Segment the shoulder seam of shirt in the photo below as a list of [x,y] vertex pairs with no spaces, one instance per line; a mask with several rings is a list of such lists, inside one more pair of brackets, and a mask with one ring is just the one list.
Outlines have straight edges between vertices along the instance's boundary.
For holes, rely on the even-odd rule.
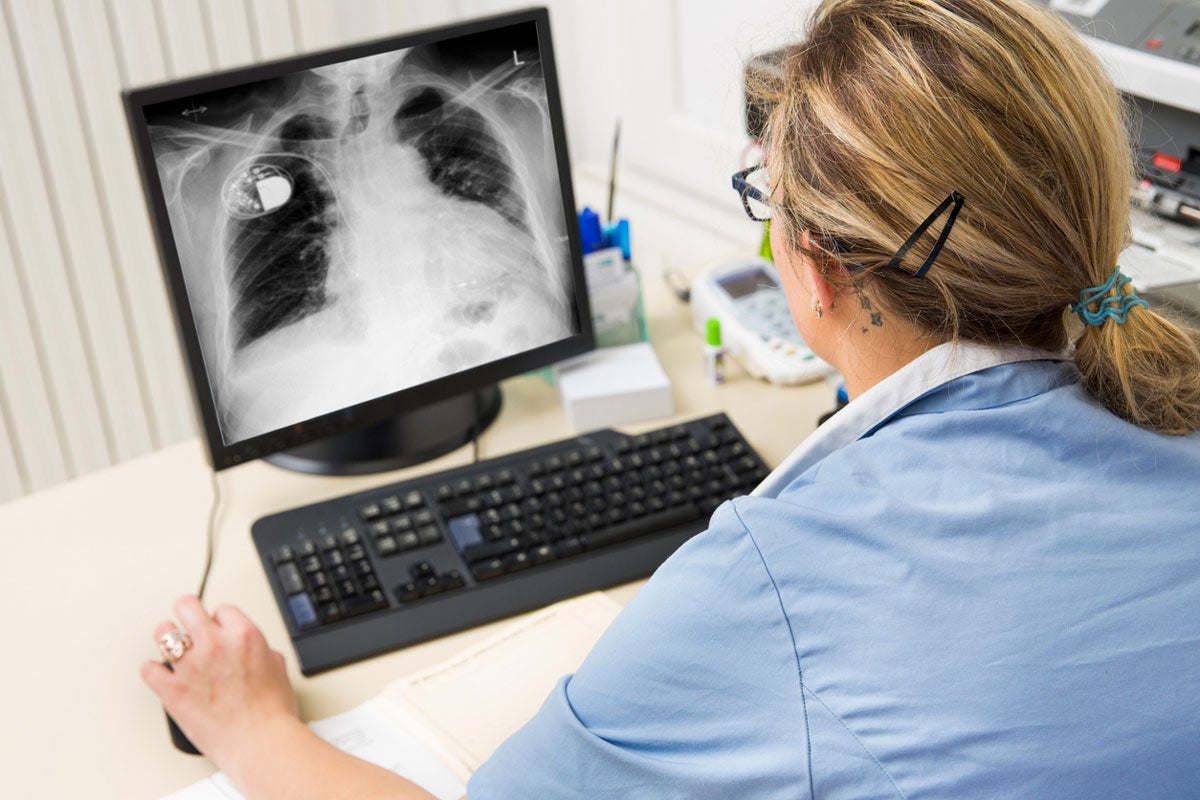
[[782,617],[787,629],[796,661],[806,743],[807,774],[810,800],[816,800],[812,767],[812,746],[807,707],[806,691],[804,682],[803,671],[793,629],[775,579],[752,532],[741,517],[736,502],[731,501],[730,506],[756,552],[777,599]]

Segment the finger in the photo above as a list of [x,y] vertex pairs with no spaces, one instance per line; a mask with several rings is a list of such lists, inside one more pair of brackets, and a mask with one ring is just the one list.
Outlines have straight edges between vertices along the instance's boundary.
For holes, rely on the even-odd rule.
[[157,661],[146,661],[141,664],[140,675],[143,681],[159,698],[165,702],[168,696],[172,691],[172,673],[170,669]]
[[183,595],[175,601],[174,608],[177,616],[187,631],[194,638],[202,638],[210,634],[215,626],[213,619],[206,613],[199,600],[195,595]]
[[214,609],[213,617],[217,624],[224,628],[237,629],[252,628],[256,627],[252,621],[239,609],[233,605],[223,604]]

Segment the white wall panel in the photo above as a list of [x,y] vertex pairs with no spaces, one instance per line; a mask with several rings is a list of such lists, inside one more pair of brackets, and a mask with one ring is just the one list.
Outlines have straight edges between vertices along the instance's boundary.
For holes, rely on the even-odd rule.
[[251,0],[247,5],[249,13],[249,21],[258,60],[271,60],[294,54],[299,49],[293,32],[293,17],[289,0]]
[[223,69],[246,65],[256,60],[255,49],[252,39],[249,7],[244,0],[207,0],[204,7],[206,27],[212,43],[211,47],[214,57],[216,66]]
[[187,77],[212,70],[214,65],[214,46],[200,0],[157,0],[155,13],[159,28],[165,60],[171,77]]
[[[153,243],[123,111],[117,99],[124,82],[103,0],[71,0],[62,16],[79,90],[81,115],[86,128],[99,186],[100,202],[96,205],[106,227],[113,255],[117,286],[132,340],[131,350],[138,372],[139,386],[154,448],[173,443],[193,434],[194,427],[187,411],[190,405],[180,354],[169,312],[163,279]],[[151,80],[161,80],[165,69],[161,61],[150,64]],[[156,39],[141,43],[139,47],[159,51],[156,30],[149,29]]]
[[156,0],[106,0],[106,9],[110,18],[111,40],[108,46],[112,47],[124,86],[131,87],[160,82],[168,78],[170,74],[164,52]]
[[4,385],[0,379],[0,503],[21,496],[25,491],[18,466],[15,459],[15,449],[12,438],[9,434],[9,428],[8,415],[3,403]]
[[[0,343],[0,405],[4,409],[7,425],[6,441],[0,448],[0,460],[23,468],[22,489],[31,491],[67,480],[69,473],[55,416],[55,405],[51,402],[38,348],[39,336],[26,308],[27,296],[13,251],[4,215],[0,215]],[[0,496],[7,493],[0,487]]]
[[50,194],[53,185],[45,168],[46,153],[40,147],[42,131],[36,128],[26,66],[20,59],[33,43],[27,40],[22,48],[13,29],[12,5],[5,2],[0,34],[0,107],[6,108],[6,120],[0,127],[0,179],[14,262],[25,276],[31,313],[47,379],[47,393],[62,425],[62,447],[70,474],[80,474],[108,465],[112,457],[105,433],[96,378],[85,343],[85,331],[77,312],[78,299],[66,262],[55,209]]
[[50,188],[51,211],[63,249],[64,260],[85,337],[84,346],[97,388],[102,427],[111,455],[119,461],[151,450],[150,430],[142,410],[144,403],[119,287],[121,280],[115,268],[93,166],[95,151],[84,131],[83,106],[86,92],[80,90],[73,79],[74,53],[65,44],[56,13],[56,3],[14,3],[13,32],[20,43],[26,78],[26,97],[40,141],[41,165]]

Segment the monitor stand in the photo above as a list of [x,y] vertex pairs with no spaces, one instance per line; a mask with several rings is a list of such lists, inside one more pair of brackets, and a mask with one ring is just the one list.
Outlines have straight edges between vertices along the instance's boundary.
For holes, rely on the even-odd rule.
[[356,475],[388,471],[420,463],[445,454],[471,441],[494,421],[501,407],[501,395],[498,385],[492,385],[407,411],[390,420],[267,456],[263,459],[282,468],[305,473],[327,475]]

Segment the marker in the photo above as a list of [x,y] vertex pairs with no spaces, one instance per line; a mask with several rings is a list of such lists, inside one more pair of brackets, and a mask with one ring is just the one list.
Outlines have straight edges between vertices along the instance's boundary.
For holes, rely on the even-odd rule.
[[707,323],[707,333],[704,348],[706,376],[709,382],[714,385],[722,384],[725,380],[723,365],[724,351],[721,341],[720,321],[716,318],[708,318]]

